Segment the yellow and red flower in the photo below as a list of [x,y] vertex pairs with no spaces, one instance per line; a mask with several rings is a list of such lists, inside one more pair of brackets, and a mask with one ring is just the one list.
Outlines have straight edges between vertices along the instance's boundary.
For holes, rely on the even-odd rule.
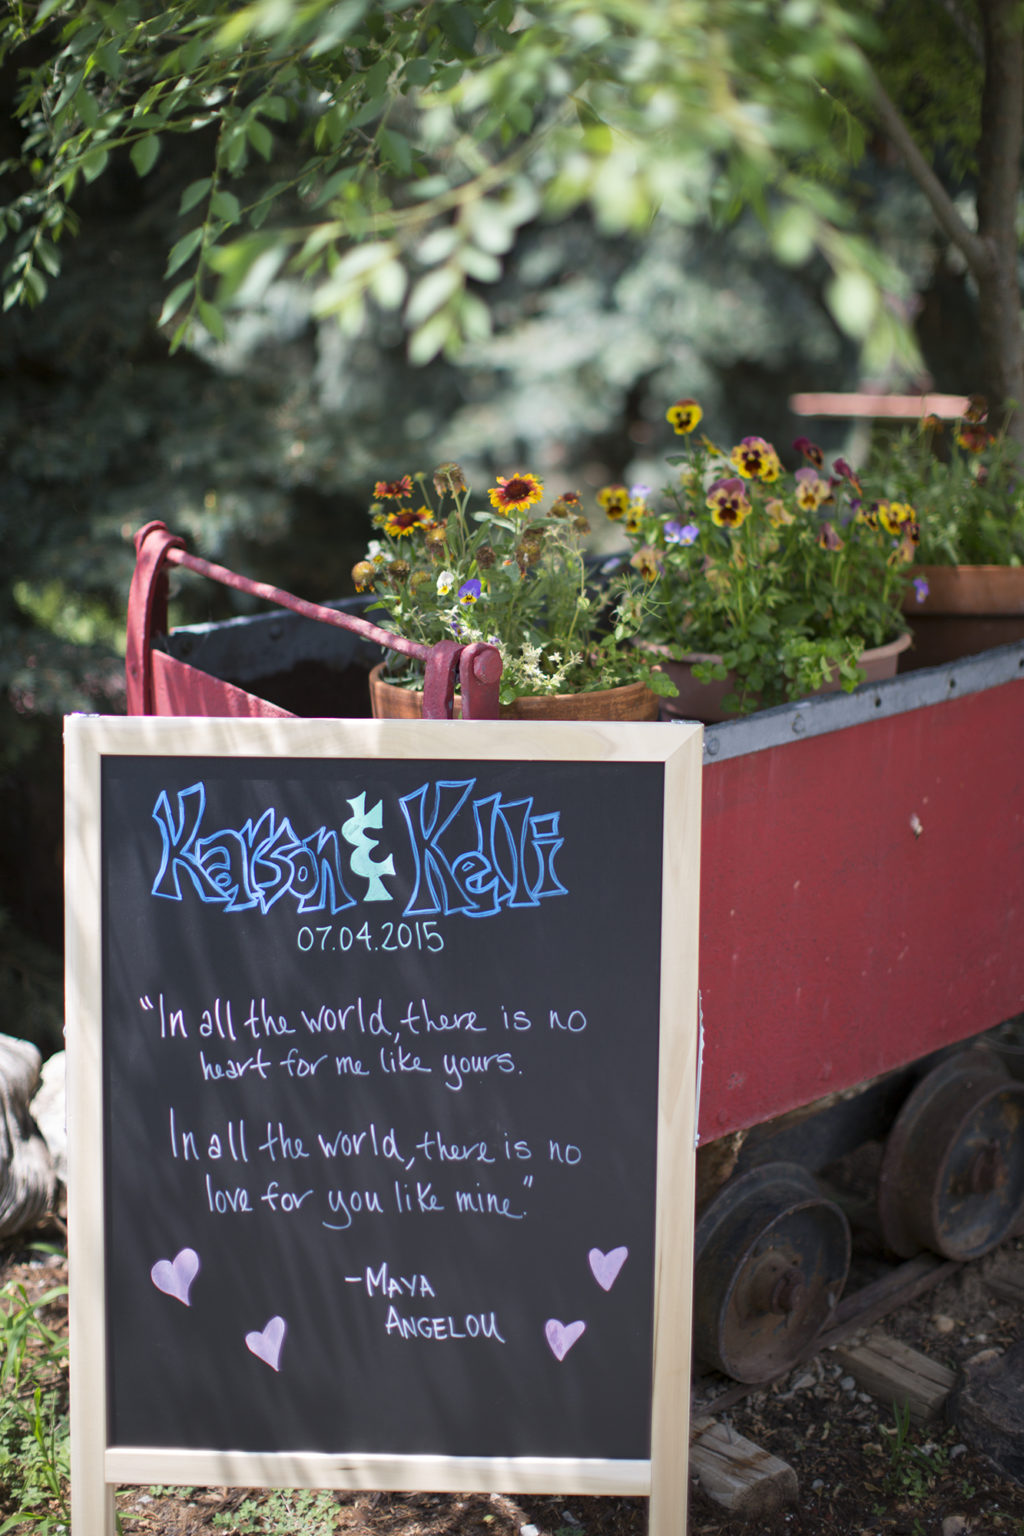
[[497,485],[490,489],[488,494],[493,507],[506,512],[525,510],[539,502],[543,494],[543,486],[537,477],[530,473],[518,472],[508,477],[497,476]]
[[740,528],[752,509],[745,488],[741,479],[735,477],[721,478],[709,488],[706,503],[712,514],[712,521],[719,526],[731,528]]
[[378,500],[403,500],[413,495],[413,484],[411,476],[407,474],[394,481],[376,481],[374,488],[374,498]]
[[956,440],[959,445],[970,453],[978,454],[982,452],[994,441],[994,437],[983,423],[973,423],[965,418],[959,425],[956,436]]
[[395,508],[386,514],[383,525],[387,533],[393,537],[407,537],[418,531],[426,531],[434,527],[433,516],[430,508],[424,505],[417,509],[409,508]]
[[666,413],[666,419],[672,426],[677,435],[686,435],[692,432],[703,418],[703,410],[695,399],[685,398],[679,400],[672,405]]

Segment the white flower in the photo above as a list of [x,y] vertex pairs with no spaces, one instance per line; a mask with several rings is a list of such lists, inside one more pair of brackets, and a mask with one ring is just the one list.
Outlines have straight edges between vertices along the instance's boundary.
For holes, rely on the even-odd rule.
[[443,597],[450,594],[455,587],[456,579],[454,573],[447,569],[440,572],[437,579],[437,594]]

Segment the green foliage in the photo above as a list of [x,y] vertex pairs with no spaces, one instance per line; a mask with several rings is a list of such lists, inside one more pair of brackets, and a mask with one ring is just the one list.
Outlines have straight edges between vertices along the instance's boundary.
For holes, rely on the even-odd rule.
[[879,19],[886,45],[877,51],[877,68],[890,95],[899,105],[902,116],[919,143],[927,148],[957,184],[977,171],[977,146],[981,131],[981,108],[984,64],[981,31],[976,0],[958,0],[957,4],[935,6],[930,0],[889,0],[881,6]]
[[337,1528],[337,1503],[328,1493],[304,1490],[274,1492],[246,1498],[234,1512],[213,1515],[213,1527],[229,1530],[239,1536],[246,1536],[250,1533],[265,1533],[270,1536],[330,1536]]
[[975,407],[966,420],[944,424],[933,418],[893,435],[880,436],[871,449],[871,473],[885,478],[899,498],[914,505],[920,526],[919,561],[942,565],[971,564],[1024,565],[1024,491],[1020,476],[1021,448],[1004,429],[995,435],[986,427],[984,407]]
[[[582,542],[590,527],[574,491],[555,497],[546,513],[539,510],[544,488],[536,476],[523,472],[500,478],[489,494],[490,506],[475,501],[458,464],[448,462],[434,472],[432,493],[425,476],[378,483],[371,521],[379,534],[352,573],[358,589],[378,593],[374,606],[386,611],[385,628],[427,645],[455,637],[464,644],[484,642],[497,646],[502,658],[501,703],[509,704],[519,697],[586,692],[643,680],[660,692],[674,692],[634,643],[643,611],[616,609],[608,593],[589,580]],[[391,676],[421,687],[423,665],[396,654],[387,662]]]
[[0,1513],[0,1534],[29,1529],[51,1536],[70,1529],[68,1498],[69,1454],[69,1430],[67,1400],[67,1337],[46,1321],[46,1309],[66,1297],[66,1286],[53,1287],[31,1302],[23,1285],[7,1285],[0,1295]]
[[263,287],[285,265],[315,291],[315,313],[334,316],[355,335],[370,305],[400,314],[417,363],[487,336],[492,319],[474,284],[493,281],[525,226],[540,212],[561,217],[585,205],[605,234],[643,233],[656,213],[683,224],[749,203],[775,231],[776,256],[801,263],[818,251],[836,274],[830,293],[840,325],[880,353],[890,349],[897,328],[878,291],[900,282],[871,245],[850,233],[850,207],[823,187],[857,139],[847,103],[869,88],[862,48],[875,37],[867,16],[835,0],[663,0],[597,0],[587,9],[552,0],[519,7],[506,0],[448,0],[428,8],[380,0],[251,0],[181,0],[160,8],[141,0],[21,0],[0,27],[0,55],[23,67],[17,113],[25,138],[10,165],[22,184],[3,210],[10,250],[5,280],[8,302],[37,302],[60,267],[60,237],[72,228],[80,191],[128,158],[136,176],[152,177],[174,140],[203,131],[204,164],[184,192],[165,268],[173,283],[161,312],[177,347],[198,327],[223,338],[229,305]]
[[915,1445],[912,1431],[909,1402],[893,1403],[893,1427],[880,1426],[881,1432],[890,1439],[888,1464],[885,1480],[885,1489],[889,1496],[911,1501],[922,1500],[930,1494],[948,1462],[947,1454],[943,1447],[931,1441],[922,1446]]
[[633,551],[630,565],[653,583],[647,613],[639,629],[644,639],[668,647],[676,657],[697,655],[694,675],[703,682],[734,676],[737,687],[727,706],[745,711],[794,699],[836,681],[848,691],[864,679],[857,664],[864,649],[893,641],[907,627],[900,613],[912,553],[912,509],[889,503],[876,515],[845,460],[837,460],[829,474],[821,449],[804,437],[796,442],[808,461],[790,477],[767,439],[748,435],[728,451],[695,434],[703,415],[697,401],[687,398],[670,407],[667,417],[686,442],[685,452],[668,456],[674,474],[658,502],[648,501],[648,488],[611,485],[597,498],[622,525]]

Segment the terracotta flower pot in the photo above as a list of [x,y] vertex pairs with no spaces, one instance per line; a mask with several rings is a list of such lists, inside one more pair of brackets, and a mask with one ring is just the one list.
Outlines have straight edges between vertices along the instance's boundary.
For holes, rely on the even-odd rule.
[[[501,718],[512,720],[654,721],[658,719],[659,699],[645,684],[637,682],[610,689],[569,694],[525,696],[500,709]],[[369,681],[372,717],[379,719],[412,719],[422,717],[422,693],[388,683],[383,677],[383,663],[371,670]],[[461,713],[459,695],[455,696],[454,711],[457,716]]]
[[[702,721],[707,724],[718,723],[739,718],[736,713],[725,708],[722,700],[736,688],[735,674],[730,673],[725,679],[702,683],[693,674],[693,667],[702,662],[720,663],[721,658],[707,653],[692,653],[677,661],[668,658],[660,665],[679,689],[678,697],[661,700],[663,713],[672,718]],[[900,656],[911,644],[911,635],[905,634],[883,646],[867,649],[861,656],[859,665],[865,673],[865,682],[877,682],[895,676]],[[814,690],[815,695],[839,691],[840,682],[837,674],[832,681]]]
[[904,600],[903,611],[911,626],[914,647],[901,663],[901,671],[943,664],[1001,645],[1024,639],[1024,567],[1000,566],[926,566],[914,567],[914,573],[928,582],[928,594],[918,601],[916,590],[911,586]]

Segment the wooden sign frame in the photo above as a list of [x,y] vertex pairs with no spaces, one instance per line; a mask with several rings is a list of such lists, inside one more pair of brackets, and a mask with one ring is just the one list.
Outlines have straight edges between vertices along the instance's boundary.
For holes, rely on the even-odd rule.
[[[677,1536],[686,1529],[697,1058],[697,974],[702,732],[698,725],[563,724],[190,719],[71,716],[66,722],[66,900],[72,1486],[72,1523],[77,1536],[114,1536],[114,1487],[119,1484],[212,1485],[649,1495],[652,1536]],[[109,1443],[104,1194],[104,1046],[101,885],[102,864],[101,777],[104,757],[138,757],[357,758],[595,763],[663,764],[662,913],[654,1264],[653,1355],[650,1460],[618,1461],[590,1459],[206,1451],[120,1447]]]

